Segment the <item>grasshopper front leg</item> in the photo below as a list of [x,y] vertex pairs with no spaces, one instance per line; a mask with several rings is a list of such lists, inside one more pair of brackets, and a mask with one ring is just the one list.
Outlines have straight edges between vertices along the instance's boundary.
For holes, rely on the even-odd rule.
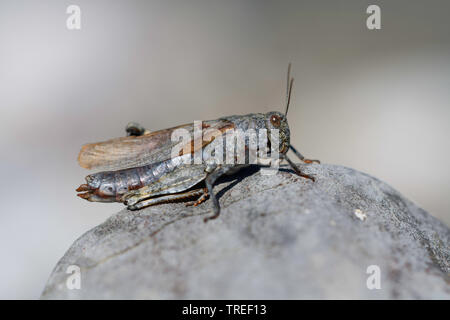
[[290,144],[290,148],[299,159],[305,163],[309,164],[313,163],[317,163],[320,164],[320,161],[318,160],[307,159],[295,148],[291,145]]
[[[314,182],[315,178],[302,172],[294,162],[288,158],[286,154],[285,154],[281,156],[283,157],[282,158],[286,160],[291,167],[296,173],[296,174],[300,176],[311,180]],[[320,160],[315,160],[307,159],[295,148],[291,145],[290,144],[290,148],[299,159],[305,163],[309,164],[316,163],[320,164]]]

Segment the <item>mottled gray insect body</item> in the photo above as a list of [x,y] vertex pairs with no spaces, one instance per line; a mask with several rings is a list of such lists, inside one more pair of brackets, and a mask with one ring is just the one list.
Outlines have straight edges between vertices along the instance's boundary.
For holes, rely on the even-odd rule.
[[[83,146],[78,158],[80,165],[86,168],[106,168],[110,170],[91,174],[86,177],[86,184],[82,184],[77,190],[80,197],[90,201],[101,202],[123,202],[131,211],[151,205],[167,202],[197,198],[197,201],[188,204],[197,205],[210,197],[213,204],[214,214],[204,220],[215,219],[220,214],[220,205],[213,191],[214,184],[219,177],[225,174],[232,174],[251,164],[268,165],[274,162],[279,163],[282,159],[286,160],[298,175],[315,181],[313,177],[303,174],[298,168],[286,155],[290,148],[305,164],[319,161],[305,159],[290,143],[290,131],[286,116],[288,111],[293,81],[290,77],[289,67],[285,114],[275,112],[229,116],[202,122],[201,129],[205,131],[197,138],[194,123],[154,132],[148,130],[136,123],[130,123],[126,129],[128,136]],[[191,139],[181,143],[172,139],[176,130],[184,130]],[[230,148],[230,141],[234,143],[241,140]]]

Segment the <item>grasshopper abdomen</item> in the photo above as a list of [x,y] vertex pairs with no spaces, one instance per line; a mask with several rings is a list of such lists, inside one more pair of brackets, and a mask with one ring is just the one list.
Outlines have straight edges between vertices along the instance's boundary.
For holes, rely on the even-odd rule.
[[131,168],[114,171],[107,171],[95,173],[87,176],[86,179],[87,184],[83,184],[75,191],[80,192],[78,196],[89,201],[106,202],[120,202],[123,195],[129,191],[138,189],[155,181],[161,176],[167,172],[167,167],[164,163],[156,164],[139,167]]

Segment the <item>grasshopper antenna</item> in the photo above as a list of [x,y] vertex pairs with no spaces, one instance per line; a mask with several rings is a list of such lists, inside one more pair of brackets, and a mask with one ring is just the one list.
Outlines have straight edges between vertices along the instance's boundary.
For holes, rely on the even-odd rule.
[[290,77],[291,65],[291,63],[290,62],[288,66],[287,77],[286,96],[286,104],[285,117],[287,117],[287,115],[290,103],[291,95],[294,79]]
[[[285,117],[287,117],[288,110],[289,108],[292,90],[294,79],[290,77],[291,69],[291,63],[289,63],[288,67],[287,76],[286,99],[286,104]],[[301,172],[297,165],[286,156],[288,155],[284,155],[283,157],[289,164],[294,171],[299,175],[305,178],[312,179],[310,180],[315,181],[315,179],[311,176],[305,174]],[[305,163],[320,163],[320,161],[318,160],[313,160],[307,159],[295,148],[291,145],[289,147],[299,159]]]

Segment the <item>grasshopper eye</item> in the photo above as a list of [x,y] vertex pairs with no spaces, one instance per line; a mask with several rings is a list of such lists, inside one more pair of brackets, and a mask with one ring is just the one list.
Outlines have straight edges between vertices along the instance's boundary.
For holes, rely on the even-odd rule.
[[270,121],[273,126],[277,128],[280,126],[281,122],[281,120],[279,116],[277,115],[273,115],[270,117]]

